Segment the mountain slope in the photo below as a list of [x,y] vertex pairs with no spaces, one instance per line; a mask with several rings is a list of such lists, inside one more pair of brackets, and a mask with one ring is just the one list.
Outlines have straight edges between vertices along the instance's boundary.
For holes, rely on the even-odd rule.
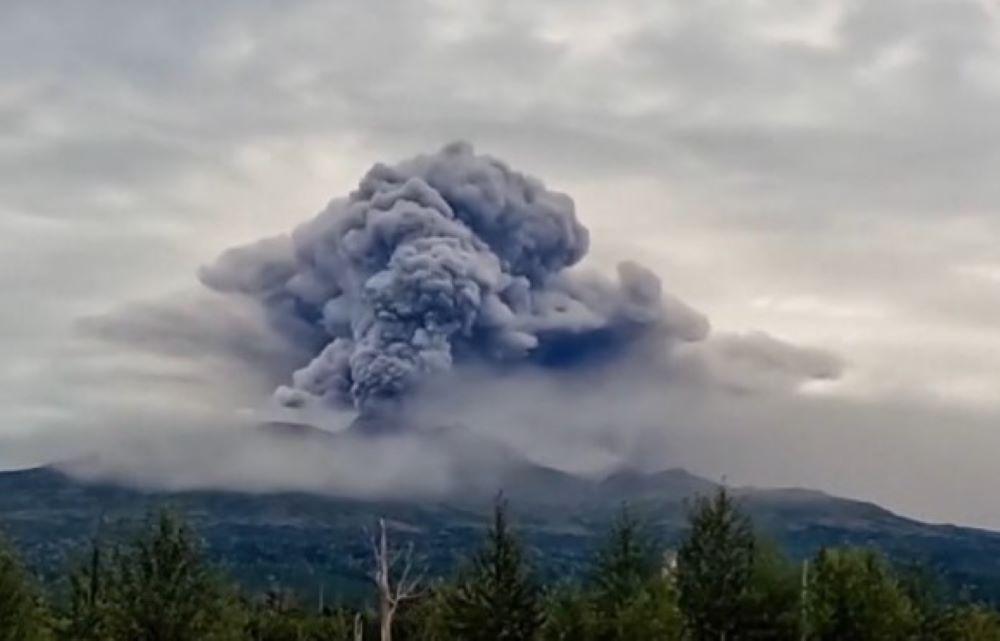
[[[323,584],[327,592],[350,596],[363,588],[368,549],[363,531],[381,514],[395,523],[397,539],[414,541],[434,573],[446,573],[477,544],[490,503],[480,489],[471,495],[431,501],[372,501],[294,493],[254,494],[215,491],[151,492],[105,484],[80,482],[52,468],[0,473],[0,526],[18,545],[30,563],[45,579],[57,575],[71,559],[80,557],[88,541],[99,531],[107,541],[125,538],[149,512],[166,505],[184,513],[204,536],[210,557],[240,581],[256,590],[275,585],[292,586],[309,594]],[[968,528],[927,524],[900,517],[872,504],[842,499],[806,490],[741,489],[736,492],[760,528],[797,556],[810,555],[823,545],[875,545],[897,559],[926,562],[939,570],[953,583],[987,599],[1000,595],[1000,534]],[[649,517],[669,545],[683,534],[686,498],[711,491],[716,484],[678,469],[651,474],[624,471],[599,481],[527,464],[502,479],[521,530],[546,575],[554,577],[586,571],[586,560],[613,515],[625,501]]]

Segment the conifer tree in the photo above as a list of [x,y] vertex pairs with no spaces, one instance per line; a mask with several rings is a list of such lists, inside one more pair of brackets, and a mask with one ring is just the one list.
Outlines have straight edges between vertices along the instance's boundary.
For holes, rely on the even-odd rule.
[[599,637],[600,619],[591,593],[574,584],[566,584],[552,590],[547,596],[544,608],[545,616],[540,632],[540,641],[593,641]]
[[612,525],[604,545],[598,551],[592,581],[599,604],[605,613],[612,612],[641,592],[662,569],[662,559],[653,540],[644,524],[632,514],[628,506],[624,506]]
[[822,550],[812,565],[806,597],[808,636],[816,641],[840,641],[844,639],[855,641],[904,641],[912,638],[918,627],[917,612],[882,558],[872,550],[854,549]]
[[675,584],[664,563],[664,556],[651,533],[649,527],[624,506],[612,526],[606,541],[598,553],[592,579],[597,626],[596,639],[603,641],[667,641],[679,635],[681,626]]
[[70,575],[70,599],[68,617],[64,631],[66,637],[75,641],[104,641],[110,637],[109,605],[107,601],[107,581],[104,552],[99,541],[95,540],[92,544],[88,560],[73,570]]
[[585,590],[565,588],[551,597],[542,636],[545,641],[669,641],[679,638],[682,626],[673,577],[664,563],[664,555],[656,544],[648,526],[624,507],[612,525],[605,542],[596,554],[593,570]]
[[455,588],[451,583],[438,582],[418,598],[404,605],[400,612],[398,623],[399,638],[405,641],[459,641],[451,634],[449,614],[449,604]]
[[755,552],[755,538],[749,518],[738,509],[734,499],[725,488],[720,488],[711,498],[699,497],[689,514],[690,531],[679,550],[677,577],[680,605],[686,619],[689,635],[693,641],[731,641],[737,638],[752,576]]
[[105,585],[109,634],[108,641],[228,641],[242,638],[243,620],[236,603],[221,580],[203,560],[199,544],[191,531],[176,517],[164,512],[143,536],[139,537],[132,545],[117,551],[111,562]]
[[734,639],[766,639],[770,641],[798,641],[801,637],[800,625],[802,616],[801,606],[802,568],[788,560],[774,543],[758,536],[755,541],[751,576],[745,593],[739,618],[740,629]]
[[0,641],[41,641],[48,638],[47,618],[39,597],[35,591],[14,552],[4,541],[0,540]]
[[902,591],[912,604],[916,621],[916,629],[913,637],[915,641],[952,641],[950,627],[967,608],[955,606],[957,595],[952,592],[953,586],[946,585],[930,567],[911,560],[902,562],[893,566],[894,575]]
[[497,499],[494,509],[493,520],[483,549],[474,556],[451,597],[448,606],[451,632],[462,641],[531,641],[541,625],[540,594],[520,542],[510,529],[507,503],[501,498]]

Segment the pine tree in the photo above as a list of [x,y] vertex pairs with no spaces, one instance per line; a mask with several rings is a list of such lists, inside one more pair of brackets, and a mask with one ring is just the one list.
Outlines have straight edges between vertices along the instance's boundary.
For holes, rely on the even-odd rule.
[[596,555],[593,570],[585,590],[565,588],[550,597],[542,637],[546,641],[669,641],[679,638],[682,624],[673,577],[664,566],[664,557],[651,534],[649,527],[624,507],[612,525],[606,540]]
[[662,559],[653,540],[644,524],[632,514],[628,507],[624,506],[614,522],[605,543],[598,552],[592,582],[600,608],[606,614],[613,612],[639,594],[662,569]]
[[595,639],[611,641],[666,641],[679,637],[681,622],[675,585],[664,564],[664,556],[652,535],[649,527],[624,506],[612,526],[605,543],[598,552],[593,576],[591,580],[597,625]]
[[539,636],[542,641],[593,641],[599,637],[601,622],[591,592],[582,590],[577,585],[565,584],[551,591],[547,596],[544,607],[544,619]]
[[39,597],[31,585],[13,550],[0,539],[0,641],[40,641],[48,638],[47,618]]
[[913,637],[914,641],[951,641],[954,637],[950,634],[951,626],[965,609],[955,606],[956,596],[952,591],[954,586],[950,586],[943,582],[941,577],[929,567],[919,562],[910,560],[894,565],[894,574],[902,591],[912,604],[916,620],[916,629]]
[[918,627],[917,612],[883,559],[873,551],[860,549],[822,550],[813,563],[806,601],[809,638],[818,641],[840,641],[844,639],[855,641],[903,641],[912,638]]
[[686,619],[689,633],[693,641],[730,641],[737,638],[752,576],[755,553],[755,538],[749,518],[738,509],[734,499],[724,488],[720,488],[712,498],[699,497],[689,515],[690,531],[679,550],[677,578],[680,605]]
[[741,639],[765,639],[769,641],[796,641],[800,638],[802,569],[788,560],[774,543],[758,537],[755,542],[753,565],[750,580],[743,602],[739,619],[740,629],[737,636]]
[[177,518],[164,511],[146,534],[125,549],[116,551],[105,579],[105,587],[109,641],[223,641],[242,638],[243,621],[235,601],[224,584],[202,559],[200,547],[192,532]]
[[676,589],[672,583],[663,577],[659,577],[652,580],[648,585],[620,607],[609,621],[610,625],[602,625],[602,632],[598,638],[602,641],[675,641],[682,638],[683,622],[677,603]]
[[107,594],[106,575],[108,570],[105,566],[103,550],[99,541],[95,540],[92,544],[88,560],[72,571],[70,578],[70,603],[64,636],[75,641],[104,641],[110,637],[109,607],[106,598]]
[[448,583],[440,582],[431,587],[418,598],[404,605],[398,618],[398,637],[406,641],[459,641],[450,633],[449,606],[455,587]]
[[495,504],[492,527],[488,533],[484,548],[474,556],[450,599],[448,607],[452,633],[463,641],[529,641],[533,639],[541,623],[540,594],[519,541],[510,530],[507,503],[500,497]]

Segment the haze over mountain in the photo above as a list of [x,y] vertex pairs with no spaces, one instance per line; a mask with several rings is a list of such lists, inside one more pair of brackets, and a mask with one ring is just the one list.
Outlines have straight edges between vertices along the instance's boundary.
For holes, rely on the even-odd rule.
[[[544,576],[563,579],[586,572],[589,556],[600,542],[608,525],[626,500],[632,511],[653,524],[656,535],[669,545],[683,534],[687,498],[713,491],[717,484],[675,468],[651,474],[624,469],[602,478],[574,476],[553,469],[516,462],[504,474],[488,481],[473,475],[471,484],[431,497],[364,499],[298,492],[178,491],[144,491],[110,483],[83,482],[52,468],[0,473],[0,521],[31,564],[43,577],[58,575],[68,561],[81,558],[92,537],[99,534],[106,543],[125,538],[153,511],[164,504],[182,512],[205,538],[210,558],[249,589],[290,588],[314,599],[322,586],[329,598],[355,598],[369,590],[364,570],[369,552],[364,534],[378,516],[390,519],[396,542],[413,541],[432,575],[448,575],[461,557],[477,547],[496,488],[502,486],[513,507],[517,526]],[[776,540],[795,558],[808,558],[822,546],[861,545],[879,548],[905,567],[920,563],[940,574],[949,589],[973,598],[1000,599],[1000,533],[924,523],[903,518],[873,504],[836,498],[809,490],[740,488],[735,492],[764,535]]]

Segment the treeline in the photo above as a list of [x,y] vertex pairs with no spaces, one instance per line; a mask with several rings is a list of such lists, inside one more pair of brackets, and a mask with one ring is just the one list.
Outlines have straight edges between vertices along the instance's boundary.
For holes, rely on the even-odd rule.
[[895,571],[876,551],[853,548],[823,550],[807,563],[794,563],[760,536],[729,493],[724,490],[691,504],[688,532],[675,551],[663,549],[643,521],[623,508],[583,579],[543,586],[538,580],[528,553],[511,527],[506,503],[498,500],[491,525],[479,550],[447,581],[423,578],[419,558],[412,548],[392,546],[390,530],[383,521],[371,540],[372,599],[369,608],[308,606],[281,592],[252,597],[243,595],[204,560],[197,537],[180,519],[165,513],[156,518],[131,544],[106,548],[95,543],[87,558],[69,573],[63,596],[44,598],[9,546],[0,545],[0,641],[412,641],[1000,641],[1000,615],[986,606],[943,600],[925,574]]

